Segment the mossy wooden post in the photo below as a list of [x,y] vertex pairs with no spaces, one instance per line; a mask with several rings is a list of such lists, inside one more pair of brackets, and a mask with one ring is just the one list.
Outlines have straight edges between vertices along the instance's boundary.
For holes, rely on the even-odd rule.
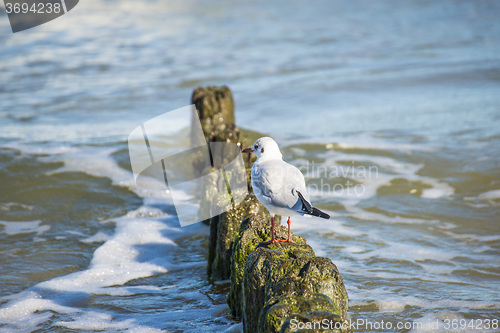
[[[312,248],[306,243],[305,239],[292,233],[292,239],[296,244],[279,242],[265,247],[256,248],[257,244],[270,236],[269,214],[255,206],[256,214],[250,214],[243,222],[233,246],[233,258],[231,264],[231,287],[228,297],[228,303],[234,316],[243,318],[244,332],[293,332],[294,323],[320,323],[324,320],[339,325],[346,319],[348,304],[347,293],[340,273],[330,259],[316,256]],[[275,230],[277,238],[287,238],[287,228],[279,225]],[[341,329],[337,332],[349,332]]]
[[[230,89],[225,86],[221,87],[209,86],[196,88],[193,92],[191,102],[195,105],[207,143],[214,142],[231,142],[240,145],[247,144],[243,139],[238,128],[235,123],[234,104],[232,93]],[[210,229],[208,256],[208,277],[222,280],[230,278],[230,263],[232,251],[232,244],[239,230],[239,228],[244,212],[239,206],[215,217],[209,219]],[[198,160],[195,158],[192,163],[206,163],[202,159]],[[204,190],[205,195],[209,196],[214,194]],[[247,164],[251,162],[246,155]]]
[[[325,320],[332,324],[341,323],[346,320],[348,304],[347,293],[341,276],[336,267],[330,259],[316,256],[312,248],[306,243],[305,239],[292,233],[292,239],[296,244],[278,242],[265,247],[256,248],[260,242],[270,238],[271,229],[269,212],[251,194],[236,207],[210,220],[208,276],[213,279],[231,279],[230,291],[226,299],[233,315],[243,319],[244,332],[296,332],[294,324],[323,323]],[[196,107],[207,142],[233,142],[243,148],[251,144],[241,134],[235,123],[234,110],[234,103],[231,92],[227,87],[196,88],[193,93],[192,102]],[[287,228],[278,224],[280,220],[277,215],[276,238],[287,238]],[[255,159],[254,155],[248,155],[244,158],[248,174]],[[342,328],[329,330],[335,332],[350,332]],[[202,190],[205,196],[215,195],[207,190]],[[195,157],[193,163],[203,163],[202,158],[198,162]]]
[[239,139],[239,132],[235,123],[234,102],[231,90],[226,86],[220,87],[210,86],[208,87],[199,87],[194,90],[192,96],[191,101],[196,107],[204,134],[207,142],[232,142],[237,143]]

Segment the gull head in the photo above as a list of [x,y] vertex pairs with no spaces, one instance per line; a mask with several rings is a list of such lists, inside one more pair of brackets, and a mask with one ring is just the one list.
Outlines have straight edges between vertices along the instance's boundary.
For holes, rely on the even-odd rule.
[[268,137],[264,137],[257,139],[251,148],[247,148],[242,151],[244,153],[254,153],[258,159],[282,159],[282,155],[278,146],[276,142],[272,138]]

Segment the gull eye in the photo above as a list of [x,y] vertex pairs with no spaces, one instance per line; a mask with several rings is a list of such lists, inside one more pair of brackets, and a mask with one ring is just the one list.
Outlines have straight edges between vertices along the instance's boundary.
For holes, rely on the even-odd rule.
[[258,149],[258,145],[257,144],[253,147],[257,150]]

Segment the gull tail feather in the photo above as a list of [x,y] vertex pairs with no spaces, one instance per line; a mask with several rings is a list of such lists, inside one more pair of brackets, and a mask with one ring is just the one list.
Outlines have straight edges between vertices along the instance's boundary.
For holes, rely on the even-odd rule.
[[311,203],[308,202],[299,191],[296,191],[299,197],[302,202],[302,207],[300,212],[305,214],[323,218],[326,219],[330,219],[330,216],[316,208],[312,207]]
[[319,217],[326,219],[330,219],[330,215],[329,215],[318,209],[313,207],[313,210],[311,215]]

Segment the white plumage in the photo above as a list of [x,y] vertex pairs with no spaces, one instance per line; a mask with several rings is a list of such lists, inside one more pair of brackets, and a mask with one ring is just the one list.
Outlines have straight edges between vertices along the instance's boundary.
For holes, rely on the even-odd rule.
[[253,189],[257,198],[269,211],[271,215],[272,225],[272,239],[268,242],[262,242],[267,244],[285,240],[278,240],[274,238],[274,215],[288,216],[288,226],[289,236],[286,241],[291,242],[290,235],[290,216],[297,215],[310,215],[329,219],[328,215],[313,207],[312,206],[306,187],[304,176],[296,167],[287,163],[282,159],[282,155],[276,142],[271,137],[263,137],[255,141],[253,148],[248,148],[242,151],[248,153],[252,152],[256,154],[257,160],[254,164],[251,171],[251,180]]

